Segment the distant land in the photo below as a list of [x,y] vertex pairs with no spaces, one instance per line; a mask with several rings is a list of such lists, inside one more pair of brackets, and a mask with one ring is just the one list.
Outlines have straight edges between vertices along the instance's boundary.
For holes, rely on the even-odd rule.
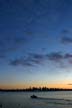
[[37,87],[33,87],[31,88],[19,89],[0,89],[0,92],[40,92],[53,91],[72,91],[72,89],[68,89],[60,88],[50,88],[44,87],[40,88],[42,87],[36,88]]

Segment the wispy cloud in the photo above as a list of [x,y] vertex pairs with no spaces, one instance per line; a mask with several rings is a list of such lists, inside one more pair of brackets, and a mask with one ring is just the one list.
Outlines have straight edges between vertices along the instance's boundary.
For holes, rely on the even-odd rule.
[[61,38],[61,43],[66,44],[72,44],[72,38],[70,37],[65,36]]
[[13,37],[15,36],[11,37],[6,37],[8,36],[5,37],[1,37],[0,40],[0,58],[4,58],[5,57],[7,53],[11,52],[15,52],[15,51],[20,49],[18,48],[22,48],[20,47],[24,45],[27,43],[27,38],[23,37]]
[[17,66],[18,65],[29,66],[33,66],[42,64],[42,63],[44,59],[45,55],[37,54],[30,53],[28,56],[28,57],[21,58],[13,60],[10,61],[10,65]]
[[72,83],[68,83],[70,84],[66,84],[68,85],[72,85]]
[[[10,61],[10,65],[15,65],[13,66],[21,65],[25,66],[23,65],[28,66],[43,65],[41,64],[45,63],[45,61],[50,61],[54,63],[59,65],[60,67],[66,67],[64,65],[67,63],[67,64],[71,64],[70,61],[72,61],[72,54],[66,53],[67,54],[63,54],[60,52],[51,52],[53,53],[44,54],[30,53],[29,53],[27,57],[16,59]],[[66,61],[66,62],[65,63],[65,61]],[[62,65],[63,65],[63,66],[62,66]]]
[[62,31],[62,35],[63,33],[64,35],[70,33],[70,30],[66,29],[63,29]]
[[42,64],[46,58],[46,55],[34,53],[29,53],[29,57],[28,57],[32,63],[37,64]]
[[64,44],[72,44],[72,39],[71,34],[72,36],[72,30],[70,29],[63,29],[61,32],[61,43]]
[[67,54],[64,55],[64,58],[67,59],[72,59],[72,54],[67,53]]
[[51,53],[47,55],[49,60],[52,61],[61,63],[60,62],[67,60],[69,64],[72,60],[72,54],[68,53],[62,54],[64,53],[58,52],[54,52],[52,53]]
[[45,55],[41,54],[33,53],[29,53],[29,56],[33,58],[33,59],[37,59],[42,60],[45,58]]
[[10,61],[10,65],[15,66],[20,66],[18,65],[27,66],[30,67],[28,66],[33,66],[31,62],[26,59],[22,58],[24,59],[20,58],[18,59],[12,60]]
[[63,55],[59,52],[53,52],[47,55],[48,59],[52,61],[59,62],[63,59]]

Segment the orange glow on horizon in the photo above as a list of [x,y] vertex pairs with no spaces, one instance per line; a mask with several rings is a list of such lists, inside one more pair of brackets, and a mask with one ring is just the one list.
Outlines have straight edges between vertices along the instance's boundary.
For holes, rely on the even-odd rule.
[[32,87],[42,87],[55,88],[61,88],[72,89],[72,85],[64,84],[10,84],[12,85],[8,84],[5,84],[1,85],[0,83],[0,89],[22,89]]

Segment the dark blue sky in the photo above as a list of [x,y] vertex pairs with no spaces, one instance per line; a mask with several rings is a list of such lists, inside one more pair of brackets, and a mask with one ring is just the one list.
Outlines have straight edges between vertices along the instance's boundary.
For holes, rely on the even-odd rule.
[[72,75],[71,69],[72,65],[72,0],[0,0],[0,85],[9,87],[9,85],[14,85],[19,83],[19,86],[23,84],[24,85],[28,84],[29,86],[33,84],[42,84],[46,85],[51,84],[65,84],[72,83],[71,75]]

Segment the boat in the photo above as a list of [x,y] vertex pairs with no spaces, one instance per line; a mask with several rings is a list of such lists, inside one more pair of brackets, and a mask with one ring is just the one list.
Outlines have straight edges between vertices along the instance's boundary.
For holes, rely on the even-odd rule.
[[31,98],[39,98],[35,95],[32,95]]

